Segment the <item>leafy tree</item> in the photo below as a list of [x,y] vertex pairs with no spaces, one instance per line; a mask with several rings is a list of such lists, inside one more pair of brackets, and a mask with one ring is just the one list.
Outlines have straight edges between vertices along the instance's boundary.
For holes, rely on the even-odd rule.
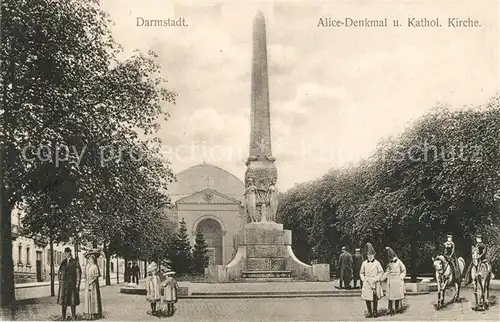
[[198,231],[195,238],[195,244],[193,249],[192,272],[196,274],[203,274],[205,267],[207,267],[209,260],[207,253],[208,252],[207,245],[204,239],[204,237],[201,231]]
[[[71,202],[82,211],[67,213],[63,216],[78,222],[95,224],[99,218],[105,215],[115,219],[114,223],[104,222],[106,227],[111,227],[120,219],[115,204],[120,203],[129,210],[134,198],[112,198],[100,193],[113,191],[116,186],[114,180],[105,181],[104,170],[101,164],[102,147],[115,143],[114,147],[139,147],[144,141],[138,139],[139,131],[151,136],[158,128],[159,120],[168,116],[164,109],[166,103],[174,103],[176,94],[165,89],[163,80],[159,77],[159,67],[155,62],[155,53],[142,54],[138,53],[124,61],[117,58],[122,49],[112,40],[108,17],[94,1],[74,0],[54,2],[47,0],[14,0],[2,2],[2,41],[0,61],[2,61],[0,90],[1,94],[2,130],[0,161],[2,170],[0,182],[3,192],[0,227],[2,231],[1,266],[2,290],[0,301],[3,308],[15,301],[13,277],[10,215],[16,204],[24,200],[32,204],[43,198],[43,189],[26,183],[35,181],[44,171],[44,164],[51,163],[51,159],[29,158],[24,153],[29,146],[37,148],[45,144],[52,148],[63,145],[72,148],[81,153],[85,147],[84,159],[79,163],[75,153],[69,153],[65,167],[74,179],[78,188]],[[87,235],[96,226],[71,227],[70,231],[74,236]],[[164,164],[163,171],[156,172],[162,184],[170,177],[168,167]],[[51,207],[58,206],[58,198],[52,198],[42,203]],[[104,233],[102,238],[109,242],[112,230]],[[110,172],[114,175],[121,170],[115,166]],[[51,221],[52,211],[46,219]],[[37,209],[29,204],[27,209]],[[36,210],[39,215],[45,212]]]
[[492,224],[488,226],[481,229],[483,231],[485,244],[487,248],[487,252],[486,256],[488,260],[492,263],[492,269],[496,277],[500,275],[500,224]]
[[170,258],[173,269],[180,274],[188,274],[192,265],[192,256],[191,247],[188,234],[187,233],[186,223],[183,217],[179,224],[179,227],[173,244],[171,249]]

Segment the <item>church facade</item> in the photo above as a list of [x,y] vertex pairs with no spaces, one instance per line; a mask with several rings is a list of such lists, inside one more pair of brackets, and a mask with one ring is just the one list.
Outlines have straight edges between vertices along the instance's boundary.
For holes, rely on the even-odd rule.
[[171,184],[169,192],[173,206],[167,213],[173,220],[180,222],[183,218],[186,223],[187,231],[192,245],[194,245],[197,232],[201,230],[208,247],[209,264],[224,265],[230,262],[234,254],[234,247],[233,238],[238,230],[247,222],[242,201],[245,189],[244,183],[231,173],[223,169],[209,164],[204,163],[184,170],[176,175],[177,181]]

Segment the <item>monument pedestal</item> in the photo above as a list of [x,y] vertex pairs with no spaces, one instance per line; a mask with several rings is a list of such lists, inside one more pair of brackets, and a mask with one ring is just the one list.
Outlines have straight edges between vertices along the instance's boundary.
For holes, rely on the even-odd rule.
[[316,265],[308,265],[297,259],[292,250],[292,245],[291,230],[283,230],[283,225],[276,223],[271,222],[267,223],[250,223],[245,225],[244,228],[238,231],[235,240],[237,251],[236,255],[230,263],[226,265],[213,265],[207,270],[208,274],[208,279],[213,282],[228,282],[235,281],[250,282],[279,281],[286,282],[295,279],[314,281],[329,281],[329,265],[322,264]]

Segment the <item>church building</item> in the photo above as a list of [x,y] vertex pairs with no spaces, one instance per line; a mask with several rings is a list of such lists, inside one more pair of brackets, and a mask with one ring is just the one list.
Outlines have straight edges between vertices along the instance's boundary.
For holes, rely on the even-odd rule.
[[225,170],[215,166],[204,163],[184,170],[176,175],[177,181],[170,185],[169,192],[173,206],[167,213],[172,219],[178,222],[184,219],[192,245],[194,245],[197,232],[201,231],[208,247],[209,264],[224,265],[230,262],[234,254],[233,239],[237,230],[242,228],[246,221],[243,203],[243,197],[245,190],[244,183],[234,175]]

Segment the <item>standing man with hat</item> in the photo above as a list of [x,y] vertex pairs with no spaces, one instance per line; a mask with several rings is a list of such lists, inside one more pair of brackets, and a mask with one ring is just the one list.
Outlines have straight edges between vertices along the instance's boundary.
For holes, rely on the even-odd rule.
[[362,289],[363,283],[360,279],[360,272],[361,266],[364,260],[364,259],[360,251],[360,247],[355,249],[355,253],[353,256],[353,278],[354,288],[356,288],[358,279],[360,282],[360,286]]
[[339,288],[350,288],[350,284],[352,277],[352,272],[353,262],[352,255],[347,251],[347,247],[345,246],[343,247],[342,248],[342,253],[339,258],[340,271],[340,275]]
[[[387,280],[387,289],[386,293],[388,301],[388,313],[393,314],[398,311],[401,306],[401,300],[403,300],[405,296],[405,292],[404,279],[406,275],[406,268],[402,261],[399,259],[394,251],[391,247],[386,247],[386,254],[388,262],[387,266],[386,271],[382,280]],[[394,309],[393,302],[395,305],[395,311]]]
[[380,263],[375,258],[375,251],[371,243],[366,243],[367,253],[367,259],[362,264],[360,270],[360,276],[362,283],[363,281],[362,288],[361,299],[365,301],[368,312],[368,317],[375,317],[379,314],[377,312],[378,300],[383,297],[383,293],[380,281],[382,279],[384,272]]
[[62,306],[62,317],[64,321],[66,318],[67,307],[70,306],[71,310],[72,318],[76,320],[76,308],[80,303],[79,295],[80,289],[82,271],[78,260],[72,257],[72,252],[70,247],[66,247],[64,251],[66,258],[61,263],[58,272],[59,286],[57,303]]

